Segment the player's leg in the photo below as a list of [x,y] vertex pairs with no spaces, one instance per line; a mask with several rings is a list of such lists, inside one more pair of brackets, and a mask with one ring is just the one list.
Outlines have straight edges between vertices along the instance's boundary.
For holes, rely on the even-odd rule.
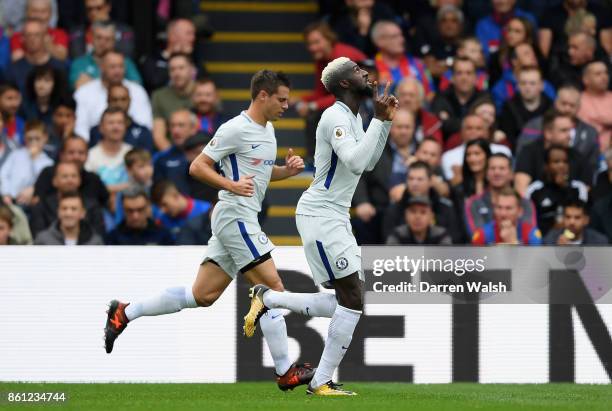
[[[255,330],[258,317],[269,308],[283,308],[304,315],[322,317],[331,317],[335,311],[336,299],[334,295],[327,293],[294,293],[270,289],[263,284],[259,284],[250,289],[251,305],[249,312],[245,318],[244,330],[247,337],[253,336]],[[326,277],[316,283],[324,282],[329,279],[323,262],[320,257],[319,243],[313,239],[317,236],[312,234],[310,227],[317,224],[313,217],[297,215],[296,222],[303,242],[308,264],[315,277],[317,272],[324,272]]]
[[[220,238],[237,267],[241,267],[240,271],[251,284],[262,282],[268,287],[282,292],[284,288],[271,256],[274,246],[261,229],[256,220],[240,220],[227,223],[220,233]],[[253,322],[260,321],[262,330],[274,362],[277,376],[277,384],[281,390],[292,389],[299,385],[309,383],[315,371],[307,364],[291,364],[288,354],[288,346],[286,325],[283,314],[274,309],[266,313],[263,309]]]
[[271,289],[260,283],[250,290],[251,297],[257,298],[266,309],[283,308],[302,315],[316,317],[325,317],[330,318],[333,314],[336,308],[336,297],[332,294],[323,292],[313,293],[294,293],[287,291],[279,291]]
[[[274,362],[277,376],[277,384],[281,390],[292,389],[301,384],[308,384],[314,374],[314,369],[308,364],[292,364],[289,358],[288,351],[287,329],[283,314],[280,310],[274,309],[260,311],[262,312],[254,322],[258,321]],[[284,288],[274,263],[269,252],[259,259],[251,263],[242,269],[245,279],[251,284],[261,284],[268,289],[282,292]]]
[[328,334],[322,356],[312,381],[309,386],[309,393],[321,395],[351,395],[355,393],[340,389],[332,381],[333,373],[337,369],[349,346],[356,326],[360,318],[363,307],[363,285],[358,273],[356,272],[349,276],[337,279],[332,282],[335,289],[338,303],[329,325]]
[[155,316],[174,313],[186,308],[194,308],[200,306],[211,306],[223,292],[232,280],[237,270],[232,260],[214,235],[209,242],[207,250],[207,256],[198,271],[195,282],[192,287],[181,286],[168,288],[158,294],[141,301],[130,303],[123,303],[116,300],[111,301],[104,331],[105,347],[108,354],[113,350],[114,342],[118,336],[122,333],[130,322],[142,316]]
[[143,300],[131,303],[123,303],[113,300],[109,308],[105,332],[105,346],[107,353],[112,352],[115,340],[125,329],[129,322],[143,316],[155,316],[175,313],[183,309],[210,306],[217,300],[232,280],[219,266],[209,260],[200,266],[195,282],[192,287],[177,286],[165,289],[160,293]]

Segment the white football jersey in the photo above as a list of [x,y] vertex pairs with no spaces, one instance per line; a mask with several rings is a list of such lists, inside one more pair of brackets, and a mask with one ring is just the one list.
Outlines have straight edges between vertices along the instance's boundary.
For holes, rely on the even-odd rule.
[[216,162],[220,163],[221,171],[225,178],[237,181],[243,176],[253,175],[254,189],[254,195],[250,197],[239,196],[225,190],[219,190],[219,203],[228,203],[238,207],[237,212],[248,210],[250,215],[258,213],[261,209],[261,205],[271,178],[272,169],[275,164],[277,152],[277,142],[272,124],[268,122],[265,127],[255,122],[243,111],[240,115],[236,116],[219,127],[213,138],[203,150],[205,154]]
[[354,115],[346,104],[338,101],[333,105],[325,110],[318,125],[316,133],[315,166],[315,177],[311,185],[302,195],[298,203],[296,214],[329,217],[340,216],[344,218],[348,217],[353,195],[362,173],[373,168],[384,149],[391,125],[390,121],[381,121],[375,118],[371,122],[367,132],[363,132],[363,124],[360,114]]

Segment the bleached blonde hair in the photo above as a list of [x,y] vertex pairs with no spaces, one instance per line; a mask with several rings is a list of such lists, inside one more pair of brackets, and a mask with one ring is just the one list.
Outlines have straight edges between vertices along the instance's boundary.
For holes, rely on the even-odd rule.
[[351,62],[350,58],[344,57],[339,57],[328,63],[322,72],[321,81],[327,90],[331,92],[334,85],[338,80],[337,78],[339,73],[341,73],[345,65]]

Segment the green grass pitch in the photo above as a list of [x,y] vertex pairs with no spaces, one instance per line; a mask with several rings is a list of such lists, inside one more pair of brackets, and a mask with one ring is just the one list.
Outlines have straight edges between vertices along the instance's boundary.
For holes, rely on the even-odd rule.
[[[497,411],[532,410],[552,410],[609,411],[612,403],[612,385],[536,384],[532,385],[482,384],[457,384],[419,385],[395,383],[347,383],[346,387],[359,393],[357,397],[329,398],[305,396],[305,386],[285,393],[278,390],[273,383],[197,384],[56,384],[0,383],[0,410],[49,408],[57,410],[131,410],[154,411],[175,410],[261,410],[266,411],[289,410],[345,410],[356,411],[367,410],[387,411],[391,410],[434,411],[493,410]],[[62,404],[7,404],[7,392],[65,392],[68,398],[67,402]]]

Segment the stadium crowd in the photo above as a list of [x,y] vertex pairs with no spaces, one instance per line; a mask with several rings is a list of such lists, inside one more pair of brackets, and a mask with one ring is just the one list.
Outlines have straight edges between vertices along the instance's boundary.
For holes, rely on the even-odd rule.
[[[313,165],[316,126],[323,111],[335,102],[320,81],[322,69],[332,60],[343,55],[361,64],[382,87],[388,81],[400,102],[385,150],[375,169],[363,175],[353,200],[353,225],[359,244],[608,244],[612,239],[612,82],[610,75],[612,48],[612,7],[608,1],[564,0],[538,2],[435,0],[394,1],[370,0],[320,1],[320,19],[304,28],[304,43],[316,66],[313,92],[291,102],[296,114],[305,119],[306,161]],[[189,177],[189,166],[221,124],[238,113],[223,113],[215,82],[205,74],[201,44],[210,30],[204,19],[185,6],[197,1],[153,0],[156,25],[145,26],[120,11],[124,2],[109,0],[1,0],[0,9],[0,244],[83,245],[206,244],[211,235],[210,218],[217,191]],[[373,103],[368,100],[359,111],[366,128],[373,115]],[[159,45],[150,45],[155,38],[163,38]]]

